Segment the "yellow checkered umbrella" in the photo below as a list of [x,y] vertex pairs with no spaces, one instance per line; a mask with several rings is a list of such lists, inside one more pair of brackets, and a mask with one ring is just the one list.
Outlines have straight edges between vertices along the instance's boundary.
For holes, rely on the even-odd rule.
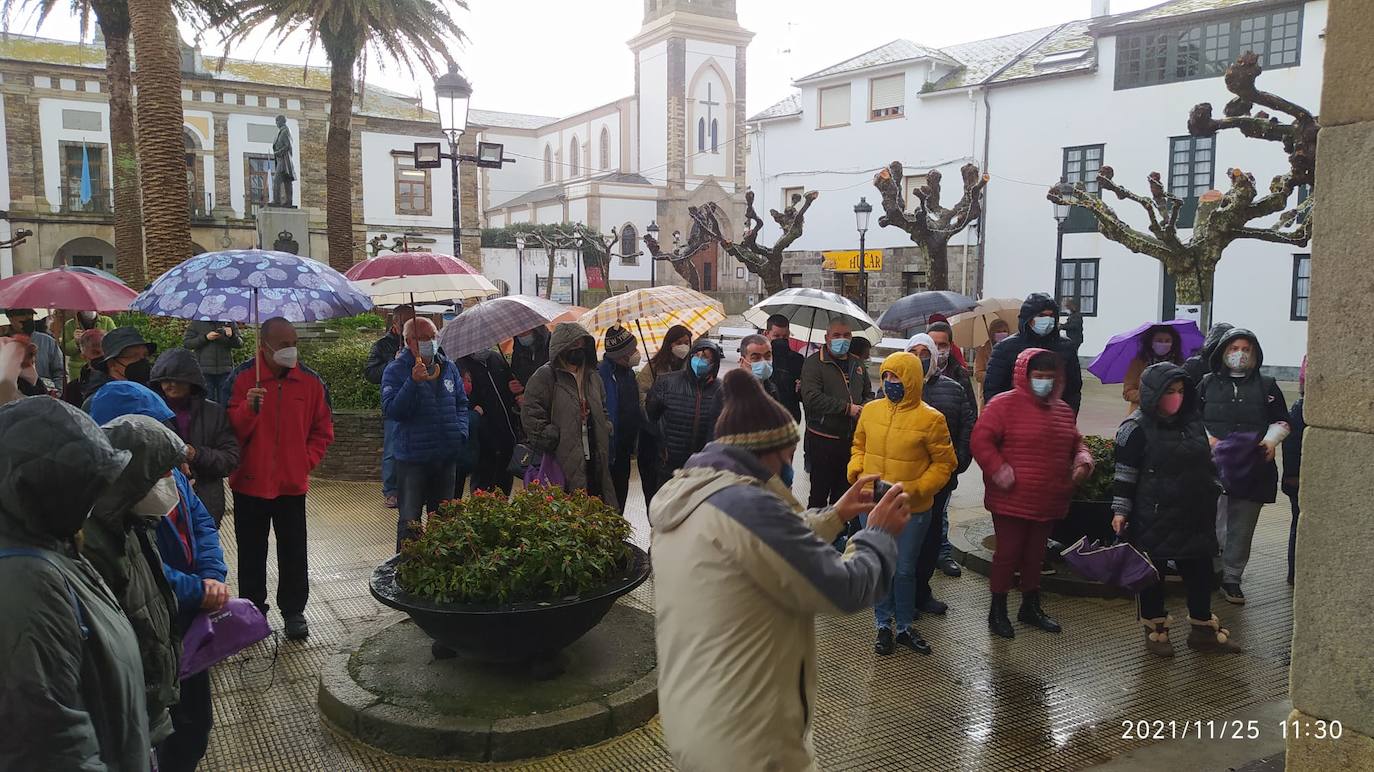
[[691,330],[694,338],[704,335],[725,319],[724,306],[718,301],[697,291],[677,286],[659,286],[636,290],[610,297],[577,321],[595,337],[599,353],[604,351],[604,333],[611,326],[618,323],[633,331],[641,343],[645,357],[651,357],[658,351],[668,330],[675,325],[682,325]]

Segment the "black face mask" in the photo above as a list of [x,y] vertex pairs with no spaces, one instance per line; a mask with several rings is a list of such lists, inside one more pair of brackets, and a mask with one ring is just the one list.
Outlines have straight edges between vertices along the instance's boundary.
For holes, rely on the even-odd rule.
[[124,376],[126,380],[143,385],[147,385],[151,375],[151,363],[146,359],[142,359],[126,366],[124,372]]
[[580,367],[584,364],[585,358],[585,351],[580,348],[567,352],[564,356],[565,360],[571,365]]
[[32,336],[36,329],[36,322],[33,320],[28,320],[20,323],[20,331],[24,334]]

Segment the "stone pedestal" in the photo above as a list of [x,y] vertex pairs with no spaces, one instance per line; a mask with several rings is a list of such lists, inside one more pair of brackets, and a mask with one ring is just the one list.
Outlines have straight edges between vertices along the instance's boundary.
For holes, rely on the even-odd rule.
[[309,229],[310,214],[306,209],[269,206],[258,207],[255,214],[258,242],[263,249],[273,249],[283,231],[290,234],[290,238],[298,245],[294,253],[304,257],[313,257]]
[[592,631],[558,654],[559,676],[545,680],[527,664],[488,664],[462,658],[434,659],[431,639],[409,619],[394,619],[381,629],[355,637],[327,661],[320,677],[318,704],[325,719],[344,734],[398,756],[473,761],[504,761],[545,756],[564,750],[594,744],[631,731],[657,715],[657,674],[652,614],[618,603]]

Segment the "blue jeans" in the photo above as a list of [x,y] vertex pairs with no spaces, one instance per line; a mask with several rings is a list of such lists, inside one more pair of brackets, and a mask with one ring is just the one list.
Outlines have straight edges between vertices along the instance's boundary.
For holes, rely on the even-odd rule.
[[457,466],[456,461],[425,463],[398,461],[396,465],[399,487],[398,495],[397,552],[401,549],[402,543],[419,535],[410,526],[420,521],[423,510],[428,509],[431,515],[437,511],[440,502],[453,498],[455,487]]
[[384,442],[382,460],[382,492],[384,497],[398,496],[398,484],[395,459],[393,453],[393,448],[395,441],[395,434],[397,427],[397,422],[389,419],[384,419]]
[[221,374],[205,374],[206,388],[205,398],[226,408],[231,394],[232,384],[230,380],[230,372]]
[[[887,628],[899,632],[906,630],[912,623],[915,611],[916,566],[922,541],[931,522],[930,511],[914,513],[898,538],[898,553],[896,570],[889,593],[874,604],[875,624],[878,629]],[[866,526],[867,516],[862,518]]]

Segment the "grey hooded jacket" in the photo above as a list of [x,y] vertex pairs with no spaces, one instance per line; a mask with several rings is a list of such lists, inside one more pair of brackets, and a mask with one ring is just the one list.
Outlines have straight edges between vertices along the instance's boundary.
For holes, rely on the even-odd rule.
[[144,671],[148,725],[152,741],[156,745],[173,732],[168,709],[178,701],[180,641],[173,628],[177,612],[176,599],[163,571],[161,554],[158,550],[156,530],[160,517],[137,516],[130,510],[151,490],[154,484],[185,458],[185,444],[168,428],[149,416],[127,415],[108,422],[101,428],[114,449],[130,452],[131,459],[120,475],[103,491],[82,530],[81,553],[95,566],[117,598],[136,634]]
[[0,716],[5,716],[0,738],[0,769],[147,771],[152,743],[148,733],[143,670],[134,633],[110,588],[75,548],[76,534],[101,491],[129,464],[130,454],[113,448],[93,420],[70,405],[51,399],[33,397],[0,408],[0,531],[0,550],[35,550],[41,555],[0,558],[0,682]]

